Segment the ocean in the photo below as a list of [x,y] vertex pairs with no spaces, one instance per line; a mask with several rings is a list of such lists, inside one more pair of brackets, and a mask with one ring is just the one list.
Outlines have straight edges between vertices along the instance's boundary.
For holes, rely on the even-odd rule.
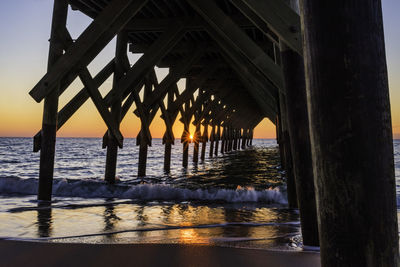
[[[138,150],[135,139],[124,139],[124,149],[119,150],[117,171],[118,181],[114,186],[103,182],[106,150],[101,149],[101,138],[57,138],[56,159],[53,188],[53,200],[50,206],[38,203],[36,199],[38,176],[39,153],[32,153],[32,138],[0,138],[0,239],[7,239],[69,243],[73,242],[92,243],[175,243],[210,244],[233,247],[299,250],[302,246],[298,211],[287,208],[285,175],[280,166],[279,152],[275,140],[255,139],[252,147],[219,155],[212,158],[208,157],[208,143],[205,162],[191,163],[194,144],[190,144],[189,168],[182,168],[182,145],[177,141],[172,150],[171,170],[168,174],[163,171],[164,147],[160,139],[153,139],[153,145],[149,148],[147,164],[147,177],[137,178]],[[394,140],[395,166],[398,200],[400,195],[400,140]]]

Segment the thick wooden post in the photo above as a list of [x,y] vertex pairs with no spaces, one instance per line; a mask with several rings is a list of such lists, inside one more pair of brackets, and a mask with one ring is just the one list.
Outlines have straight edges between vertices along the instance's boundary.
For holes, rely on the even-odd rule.
[[[167,129],[163,137],[163,144],[165,145],[164,160],[164,171],[168,173],[170,172],[172,143],[173,144],[174,143],[174,139],[173,132],[172,130],[173,124],[176,118],[176,115],[173,116],[173,120],[169,119],[166,117],[171,115],[166,112],[165,111],[164,118]],[[174,91],[173,89],[168,93],[167,98],[168,110],[172,109],[173,108],[174,96]]]
[[200,123],[197,123],[196,125],[195,132],[193,136],[194,147],[193,152],[193,162],[196,163],[198,162],[199,148],[199,144],[201,137],[200,127]]
[[189,141],[184,141],[183,144],[183,157],[182,166],[186,168],[188,167],[188,163],[189,147]]
[[[105,174],[105,180],[110,183],[115,183],[118,148],[118,143],[110,129],[107,132],[107,143],[106,141],[107,149],[106,159]],[[115,62],[115,69],[113,79],[113,87],[116,87],[118,81],[123,77],[124,73],[124,59],[126,58],[127,48],[127,42],[128,42],[126,33],[120,33],[117,37],[116,51]],[[115,123],[115,128],[119,129],[121,118],[121,99],[118,99],[111,107],[111,113]]]
[[253,142],[254,135],[254,131],[253,127],[250,131],[250,140],[249,145],[252,146]]
[[[137,145],[139,145],[139,152],[138,173],[138,177],[142,177],[146,176],[146,168],[147,162],[148,146],[151,146],[151,136],[147,136],[146,131],[150,135],[149,127],[152,119],[152,115],[151,115],[149,110],[147,110],[139,113],[141,118],[141,129],[138,136],[137,141]],[[153,81],[149,73],[145,78],[144,91],[143,102],[147,100],[150,96],[152,92]],[[138,101],[136,102],[137,108],[144,108],[139,106],[143,104]]]
[[186,123],[184,123],[184,130],[182,136],[181,141],[183,144],[183,150],[182,157],[183,155],[182,162],[182,166],[186,168],[188,165],[189,146],[190,141],[189,136],[189,125]]
[[234,131],[234,150],[238,150],[239,149],[238,146],[238,141],[240,134],[240,133],[239,129],[235,128]]
[[240,130],[239,128],[234,128],[234,142],[233,147],[234,145],[234,150],[238,150],[240,149],[239,146]]
[[221,129],[219,122],[216,126],[217,128],[217,132],[215,138],[215,156],[218,156],[219,146],[219,142],[221,138],[221,134],[220,130],[221,132],[220,127]]
[[206,123],[205,122],[204,127],[203,134],[201,139],[202,143],[201,154],[201,161],[204,161],[205,159],[206,146],[208,139],[208,124]]
[[249,128],[247,131],[247,136],[246,145],[249,146],[250,146],[251,132],[251,131]]
[[281,162],[281,166],[283,170],[286,168],[285,163],[285,157],[284,152],[285,154],[283,143],[283,136],[282,131],[281,118],[280,114],[278,114],[276,120],[276,129],[277,141],[279,149],[280,158]]
[[229,151],[230,147],[230,127],[228,127],[226,128],[225,143],[225,152],[229,152],[230,150]]
[[248,146],[250,135],[250,129],[246,129],[246,140],[245,144],[248,148]]
[[225,151],[226,141],[226,127],[224,127],[222,128],[221,141],[221,152],[223,155]]
[[142,177],[146,176],[147,155],[148,150],[148,146],[147,139],[144,133],[145,132],[141,130],[139,134],[140,143],[139,144],[139,154],[138,173],[138,177]]
[[233,127],[229,127],[228,130],[229,128],[228,134],[229,132],[229,143],[228,150],[231,151],[232,151],[233,147],[234,132]]
[[225,147],[225,151],[227,152],[231,151],[229,150],[230,148],[230,129],[231,131],[230,127],[227,127],[226,130],[226,136]]
[[280,94],[279,100],[280,106],[280,115],[281,121],[280,119],[281,124],[280,125],[282,130],[281,141],[282,147],[284,151],[283,156],[285,157],[283,158],[285,169],[285,174],[287,186],[287,190],[288,204],[290,208],[298,208],[295,180],[293,172],[293,164],[291,151],[290,134],[289,136],[287,117],[287,105],[285,95]]
[[169,172],[170,170],[171,157],[172,143],[170,142],[166,142],[165,145],[164,162],[164,170],[165,172]]
[[287,108],[287,113],[288,127],[290,138],[293,166],[293,171],[295,180],[297,197],[300,214],[301,228],[303,239],[303,244],[310,246],[319,246],[318,230],[315,195],[310,140],[306,90],[303,58],[297,53],[281,42],[281,62],[284,74]]
[[240,136],[239,145],[239,149],[242,149],[244,134],[244,130],[242,127],[240,130]]
[[242,129],[240,128],[238,128],[237,143],[237,150],[240,150],[241,148],[241,143],[242,133]]
[[381,4],[381,0],[351,1],[332,1],[305,0],[300,1],[303,35],[305,42],[304,50],[307,85],[307,96],[310,115],[311,145],[316,190],[322,266],[399,266],[399,254],[398,231],[396,208],[396,187],[394,175],[393,148],[391,120]]
[[[44,104],[41,137],[40,162],[39,177],[38,200],[50,201],[51,200],[54,169],[55,149],[57,125],[58,101],[60,84],[58,84],[55,89],[45,97]],[[68,4],[66,0],[54,0],[51,34],[48,61],[48,72],[52,67],[63,54],[63,43],[65,39],[64,36],[68,11]]]
[[216,135],[215,130],[215,124],[212,124],[212,127],[210,136],[210,140],[209,157],[211,158],[213,157],[214,149],[215,133]]
[[246,145],[246,139],[247,133],[247,129],[243,129],[242,142],[241,148],[244,149],[245,149]]

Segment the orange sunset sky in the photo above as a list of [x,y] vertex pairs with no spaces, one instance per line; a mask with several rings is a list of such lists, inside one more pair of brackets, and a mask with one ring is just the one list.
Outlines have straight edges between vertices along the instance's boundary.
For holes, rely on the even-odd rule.
[[[46,72],[48,47],[53,0],[15,0],[13,1],[0,1],[0,34],[1,38],[0,47],[0,136],[32,136],[41,128],[42,110],[43,103],[38,104],[27,94]],[[400,1],[396,0],[383,0],[385,30],[391,101],[394,138],[400,138],[400,36],[398,29],[400,25],[397,13],[400,9]],[[106,127],[91,101],[90,99],[59,131],[58,136],[67,137],[71,136],[90,137],[100,137],[104,134]],[[89,18],[76,11],[69,10],[68,28],[74,38],[77,38],[84,28],[91,22]],[[115,42],[114,39],[88,67],[93,76],[113,57]],[[125,137],[136,137],[140,126],[140,121],[132,112],[134,108],[131,108],[121,125],[121,131]],[[275,127],[269,120],[265,119],[255,128],[255,138],[275,138]],[[60,108],[84,86],[76,80],[60,98]],[[158,114],[151,125],[151,133],[154,138],[162,137],[165,129],[163,121]],[[178,120],[174,126],[175,137],[179,139],[183,128],[182,124]],[[110,89],[112,79],[108,79],[101,88],[103,95]],[[160,79],[167,74],[167,69],[158,69],[157,73]],[[137,59],[138,55],[130,55],[131,64]],[[178,87],[183,88],[183,80]]]

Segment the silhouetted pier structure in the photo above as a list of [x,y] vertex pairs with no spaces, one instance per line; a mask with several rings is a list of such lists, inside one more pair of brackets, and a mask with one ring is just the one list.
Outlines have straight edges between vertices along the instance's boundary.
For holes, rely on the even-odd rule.
[[[391,120],[380,0],[355,1],[336,1],[302,0],[299,4],[293,0],[55,0],[49,53],[48,72],[29,93],[38,103],[44,100],[43,129],[34,137],[34,150],[40,152],[39,200],[51,200],[56,132],[87,100],[92,100],[108,128],[103,139],[103,147],[107,149],[105,179],[112,183],[115,179],[118,148],[123,147],[123,137],[118,127],[131,106],[136,105],[135,113],[141,120],[141,129],[136,142],[140,147],[138,176],[145,176],[147,151],[152,141],[149,127],[159,109],[166,126],[163,142],[165,146],[165,171],[170,169],[171,145],[176,144],[172,128],[180,112],[184,130],[180,140],[183,145],[183,166],[188,166],[189,124],[195,124],[193,162],[205,159],[205,143],[210,142],[209,156],[244,148],[252,143],[254,127],[265,117],[276,123],[282,164],[286,168],[289,206],[299,208],[304,245],[320,246],[323,266],[395,266],[398,262],[398,239]],[[76,41],[72,39],[66,27],[68,5],[91,17],[93,21]],[[114,37],[117,37],[115,58],[93,77],[86,67]],[[77,77],[85,87],[63,107],[58,109],[58,98]],[[113,86],[103,98],[98,89],[113,73]],[[157,81],[154,66],[169,68],[169,74],[161,81]],[[128,52],[144,54],[131,66],[127,56]],[[185,90],[180,92],[176,83],[182,78],[186,78]]]

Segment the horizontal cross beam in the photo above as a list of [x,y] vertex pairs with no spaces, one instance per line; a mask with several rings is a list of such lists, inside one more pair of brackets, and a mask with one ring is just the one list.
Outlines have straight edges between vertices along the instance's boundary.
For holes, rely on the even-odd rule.
[[268,30],[271,30],[290,47],[295,51],[301,55],[303,54],[302,49],[302,42],[301,31],[300,16],[281,0],[270,0],[266,1],[260,0],[230,0],[238,9],[262,30],[263,22],[268,25]]

